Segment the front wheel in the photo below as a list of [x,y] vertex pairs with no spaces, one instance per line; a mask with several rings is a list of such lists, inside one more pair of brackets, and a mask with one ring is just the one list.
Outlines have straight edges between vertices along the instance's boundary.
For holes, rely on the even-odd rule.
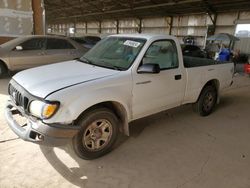
[[193,104],[193,107],[194,111],[198,112],[201,116],[205,116],[209,115],[213,111],[216,104],[217,98],[217,94],[216,89],[212,86],[206,86],[202,91],[199,98],[197,102]]
[[73,148],[76,154],[81,158],[89,160],[90,159],[94,159],[102,156],[111,151],[118,136],[118,120],[115,114],[110,110],[106,108],[100,108],[91,111],[83,116],[78,122],[81,127],[79,132],[73,139]]

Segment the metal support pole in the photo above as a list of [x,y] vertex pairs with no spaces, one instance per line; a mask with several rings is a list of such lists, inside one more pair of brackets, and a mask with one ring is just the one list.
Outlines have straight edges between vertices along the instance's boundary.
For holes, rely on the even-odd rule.
[[44,23],[45,25],[44,21],[44,17],[45,15],[43,5],[43,0],[32,0],[33,17],[34,27],[34,34],[37,35],[41,35],[45,34],[44,30],[45,28]]
[[85,22],[85,32],[87,35],[88,31],[88,24],[89,23]]
[[172,33],[173,20],[173,16],[170,17],[169,30],[169,35],[173,34]]
[[215,12],[214,17],[214,19],[210,13],[208,13],[209,16],[215,28],[216,26],[217,18],[217,14]]
[[119,34],[119,20],[116,20],[116,33]]
[[76,25],[76,21],[74,21],[74,38],[77,32]]
[[139,19],[138,29],[138,33],[141,33],[142,31],[142,19]]
[[103,22],[99,21],[99,28],[98,31],[100,35],[102,32],[102,23]]

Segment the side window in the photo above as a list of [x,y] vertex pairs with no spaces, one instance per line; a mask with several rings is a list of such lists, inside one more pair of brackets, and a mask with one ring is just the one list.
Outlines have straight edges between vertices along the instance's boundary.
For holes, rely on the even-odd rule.
[[73,45],[66,40],[62,39],[58,39],[48,38],[47,41],[47,49],[75,49]]
[[88,43],[86,41],[80,38],[73,38],[73,40],[81,44],[83,44]]
[[45,39],[43,38],[33,38],[35,39],[30,39],[20,44],[21,47],[22,45],[23,50],[40,50],[44,49],[45,45]]
[[152,63],[155,64],[159,64],[161,70],[166,69],[177,68],[179,64],[178,61],[178,55],[176,47],[175,42],[171,40],[164,40],[160,41],[157,41],[151,44],[144,56],[142,64]]

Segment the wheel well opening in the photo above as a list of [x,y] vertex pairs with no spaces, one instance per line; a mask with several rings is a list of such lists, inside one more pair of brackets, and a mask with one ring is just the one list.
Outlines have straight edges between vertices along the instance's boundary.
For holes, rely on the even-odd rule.
[[215,88],[217,96],[217,104],[219,101],[219,96],[218,98],[219,94],[219,90],[220,84],[219,86],[219,81],[215,79],[208,81],[201,90],[199,96],[196,101],[196,103],[199,99],[205,87],[206,88],[208,86],[213,86]]
[[220,84],[218,80],[215,79],[211,80],[206,83],[201,91],[200,96],[203,90],[206,86],[213,86],[215,89],[217,96],[216,95],[217,100],[217,104],[218,104],[220,100],[219,93]]
[[208,81],[203,88],[205,88],[207,86],[212,86],[216,89],[217,95],[219,90],[220,85],[219,87],[219,81],[215,79]]
[[108,102],[104,102],[96,104],[92,106],[87,109],[77,118],[76,122],[85,114],[95,109],[104,107],[110,109],[117,117],[119,121],[120,122],[119,127],[120,132],[125,133],[123,134],[129,135],[127,115],[126,109],[120,103],[113,101],[106,101]]
[[0,59],[0,64],[2,64],[7,71],[8,69],[8,68],[6,64],[3,60]]
[[0,77],[2,78],[7,76],[9,72],[9,70],[5,62],[0,59],[0,70],[1,68],[0,73]]

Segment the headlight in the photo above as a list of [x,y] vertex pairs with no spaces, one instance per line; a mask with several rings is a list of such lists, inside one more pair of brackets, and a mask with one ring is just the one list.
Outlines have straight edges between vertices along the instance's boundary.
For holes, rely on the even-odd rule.
[[47,119],[51,117],[55,114],[59,107],[59,102],[46,102],[35,100],[34,102],[33,100],[29,106],[29,112],[33,115],[39,118],[43,119]]

